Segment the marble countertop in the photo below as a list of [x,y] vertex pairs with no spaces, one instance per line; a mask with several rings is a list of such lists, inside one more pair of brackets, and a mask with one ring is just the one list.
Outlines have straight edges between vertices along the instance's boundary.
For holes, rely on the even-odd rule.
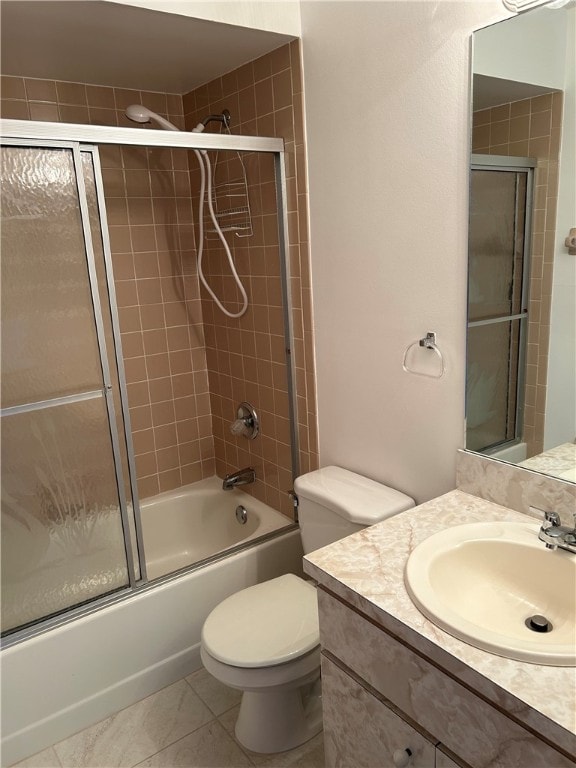
[[470,688],[513,716],[520,722],[571,753],[576,752],[576,667],[552,667],[511,660],[476,648],[446,633],[421,614],[412,602],[406,590],[403,577],[405,564],[411,552],[420,542],[444,528],[472,522],[509,520],[521,522],[532,519],[523,514],[459,491],[453,491],[309,554],[304,559],[304,571],[323,586],[425,655]]
[[518,463],[518,466],[530,469],[562,479],[567,480],[572,482],[576,482],[576,443],[565,443]]

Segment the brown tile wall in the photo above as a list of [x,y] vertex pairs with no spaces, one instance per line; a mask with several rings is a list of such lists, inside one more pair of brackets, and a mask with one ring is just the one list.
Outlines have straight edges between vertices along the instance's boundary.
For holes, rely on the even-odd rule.
[[[140,497],[150,496],[214,474],[214,447],[199,292],[196,268],[196,249],[187,152],[161,149],[111,147],[100,150],[117,296]],[[182,96],[5,76],[1,81],[2,115],[7,118],[134,126],[125,116],[124,108],[132,103],[142,103],[183,128]]]
[[[217,474],[222,475],[248,465],[255,466],[258,482],[247,491],[289,515],[292,511],[287,491],[292,487],[288,404],[273,159],[269,155],[245,153],[243,159],[247,175],[253,234],[245,239],[231,234],[226,236],[251,302],[246,314],[238,319],[228,319],[201,288],[210,391],[213,415]],[[301,74],[299,42],[290,43],[184,96],[185,125],[189,131],[208,114],[217,114],[228,108],[232,117],[231,132],[245,135],[277,136],[284,138],[286,151],[291,283],[301,473],[318,467],[311,306]],[[239,310],[238,298],[220,242],[213,235],[206,242],[205,273],[216,295],[224,296],[231,312]],[[253,404],[261,420],[262,433],[254,442],[230,434],[229,425],[235,419],[237,406],[243,399]],[[237,156],[224,163],[219,156],[215,177],[216,184],[242,175]],[[191,158],[192,190],[199,189],[196,158]],[[209,124],[208,130],[219,131],[219,124]]]
[[556,92],[475,112],[473,116],[473,153],[533,157],[537,159],[534,194],[529,315],[524,422],[524,439],[528,445],[528,456],[540,453],[543,449],[547,373],[554,250],[558,188],[558,164],[561,136],[563,93]]
[[[195,154],[171,150],[110,147],[100,149],[102,163],[140,493],[143,498],[213,474],[221,475],[250,464],[256,467],[258,482],[246,490],[289,515],[293,513],[286,491],[292,487],[287,394],[273,162],[270,156],[244,155],[254,231],[253,238],[228,237],[241,276],[248,291],[250,306],[244,318],[231,320],[222,315],[198,284],[194,220],[197,216],[198,169]],[[207,114],[230,109],[233,133],[284,137],[286,150],[292,308],[301,473],[318,467],[309,256],[302,94],[299,44],[294,42],[184,96],[14,77],[2,77],[2,117],[135,127],[124,115],[126,105],[141,102],[182,128],[191,128]],[[204,268],[217,293],[233,306],[236,296],[218,239],[208,235]],[[228,428],[242,399],[253,403],[262,421],[262,434],[255,442],[232,436]],[[237,156],[228,162],[220,152],[216,181],[228,170],[236,176]]]

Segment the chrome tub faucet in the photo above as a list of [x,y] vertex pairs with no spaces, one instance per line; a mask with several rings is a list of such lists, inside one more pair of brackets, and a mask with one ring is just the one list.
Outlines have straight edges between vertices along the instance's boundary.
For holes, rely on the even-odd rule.
[[248,467],[225,476],[222,485],[223,490],[231,490],[235,487],[254,483],[256,479],[256,474],[254,468]]
[[560,516],[555,512],[544,512],[545,518],[539,531],[538,538],[543,541],[548,549],[553,549],[560,548],[576,553],[576,513],[575,516],[575,524],[573,528],[561,525]]

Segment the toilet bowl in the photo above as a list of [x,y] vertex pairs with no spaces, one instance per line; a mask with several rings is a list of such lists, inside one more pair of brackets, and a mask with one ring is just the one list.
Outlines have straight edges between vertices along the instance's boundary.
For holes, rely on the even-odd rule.
[[267,753],[288,750],[310,739],[321,730],[322,724],[319,690],[320,656],[318,619],[315,586],[291,573],[243,590],[229,597],[216,607],[205,622],[202,633],[201,658],[207,671],[224,684],[244,691],[236,727],[236,735],[241,744],[253,751]]
[[[235,733],[239,742],[251,751],[265,753],[280,752],[299,746],[322,730],[320,670],[320,644],[315,584],[292,574],[287,574],[234,593],[218,605],[207,618],[202,631],[201,658],[206,670],[224,684],[243,691]],[[295,488],[299,501],[299,522],[306,553],[414,506],[414,501],[406,495],[339,467],[327,467],[296,478]]]

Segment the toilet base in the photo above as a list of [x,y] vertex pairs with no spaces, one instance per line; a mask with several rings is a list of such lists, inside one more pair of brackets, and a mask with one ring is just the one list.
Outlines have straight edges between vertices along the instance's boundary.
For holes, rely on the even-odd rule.
[[235,729],[235,735],[239,742],[250,751],[266,754],[290,750],[306,742],[322,731],[321,682],[319,677],[316,682],[289,690],[262,692],[247,691],[243,693],[240,710]]

